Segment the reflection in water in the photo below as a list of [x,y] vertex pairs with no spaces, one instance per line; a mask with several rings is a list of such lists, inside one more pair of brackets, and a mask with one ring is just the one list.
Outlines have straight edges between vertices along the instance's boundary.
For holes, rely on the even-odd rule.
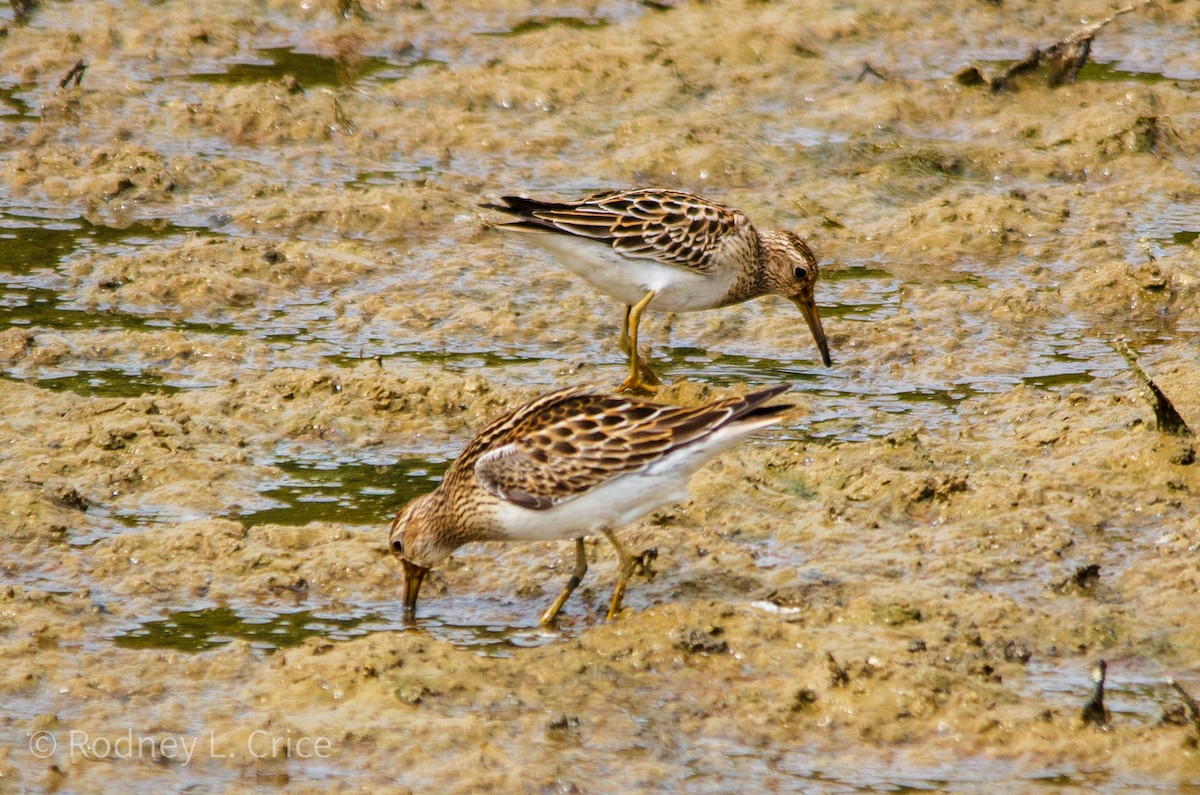
[[[1112,664],[1105,685],[1105,705],[1113,715],[1125,720],[1146,724],[1157,722],[1162,714],[1162,703],[1169,698],[1165,679],[1169,674],[1153,661],[1137,658]],[[1077,659],[1066,658],[1061,660],[1036,656],[1024,667],[1023,688],[1051,703],[1075,703],[1081,706],[1090,698],[1094,688],[1089,665]]]
[[876,280],[885,279],[890,280],[895,278],[893,274],[885,269],[879,267],[863,266],[853,266],[840,268],[823,268],[820,274],[820,279],[822,283],[864,280]]
[[[1075,791],[1082,793],[1117,792],[1121,789],[1093,789],[1093,778],[1068,763],[1031,771],[1008,760],[971,757],[968,765],[959,760],[938,764],[916,754],[898,753],[886,762],[868,763],[860,757],[841,759],[834,755],[799,749],[768,763],[769,772],[789,777],[804,789],[815,786],[814,792],[831,793],[902,793],[945,792],[985,794]],[[1019,781],[1015,786],[996,783]]]
[[434,489],[451,462],[441,459],[406,458],[394,465],[383,466],[358,462],[313,462],[295,461],[274,463],[287,475],[283,479],[265,485],[260,493],[277,503],[274,507],[245,514],[241,517],[247,526],[268,524],[301,525],[316,521],[325,521],[349,524],[376,524],[389,522],[401,506],[414,497]]
[[357,55],[341,58],[332,58],[311,53],[297,52],[291,47],[254,49],[254,54],[216,65],[209,71],[198,71],[191,74],[192,79],[201,82],[228,85],[242,85],[281,79],[289,75],[297,80],[301,87],[325,86],[330,87],[351,85],[361,78],[387,70],[392,64],[385,58]]
[[490,350],[468,351],[435,351],[421,350],[393,351],[377,354],[370,352],[370,349],[363,348],[350,355],[344,353],[327,355],[323,358],[330,363],[345,367],[353,367],[378,356],[425,364],[434,364],[451,371],[462,372],[484,368],[500,367],[510,365],[530,364],[545,361],[542,357],[520,355]]
[[14,85],[0,87],[0,121],[14,121],[33,120],[38,118],[32,104],[17,95],[29,90],[30,86]]
[[206,232],[204,227],[184,226],[165,220],[137,221],[121,226],[94,223],[82,217],[55,218],[36,214],[26,209],[19,213],[11,209],[0,213],[0,274],[26,274],[39,269],[55,268],[72,255],[82,252],[111,252],[145,245],[185,239],[188,235]]
[[487,36],[512,37],[538,32],[553,27],[563,27],[576,30],[595,30],[607,27],[610,23],[607,19],[596,17],[566,16],[552,16],[548,15],[528,18],[505,29],[484,29],[476,31],[477,35]]
[[[52,76],[39,73],[38,86],[0,88],[0,128],[10,134],[10,144],[24,141],[35,156],[97,157],[103,152],[141,148],[161,156],[163,165],[187,169],[189,178],[180,181],[181,190],[127,211],[163,213],[166,223],[150,222],[118,229],[73,217],[85,210],[69,203],[80,200],[77,196],[63,199],[62,218],[49,218],[0,212],[0,331],[12,326],[17,340],[28,330],[38,337],[37,345],[59,336],[73,353],[61,363],[30,355],[20,363],[26,372],[9,372],[8,377],[40,380],[39,388],[70,391],[87,397],[129,397],[147,392],[171,394],[198,386],[195,381],[173,380],[192,372],[184,364],[165,374],[144,362],[153,360],[153,339],[165,327],[192,338],[207,335],[206,346],[222,336],[253,351],[244,368],[269,373],[272,367],[312,367],[323,372],[358,366],[373,355],[394,356],[399,362],[392,375],[449,371],[447,383],[471,372],[504,385],[498,391],[533,388],[527,374],[558,383],[574,377],[556,347],[558,335],[539,350],[520,334],[542,319],[507,328],[518,328],[511,339],[490,341],[482,324],[447,322],[446,315],[404,318],[401,312],[377,312],[374,316],[367,305],[380,282],[371,270],[381,264],[415,276],[417,289],[426,288],[417,270],[426,267],[464,268],[463,282],[437,282],[452,292],[461,284],[487,295],[474,274],[502,272],[516,257],[491,262],[471,258],[486,250],[479,238],[477,217],[468,208],[475,194],[498,190],[500,181],[518,180],[525,185],[570,192],[572,179],[592,180],[607,172],[596,155],[601,155],[622,174],[642,179],[641,164],[651,165],[648,177],[688,181],[696,178],[688,170],[669,171],[655,147],[637,139],[640,128],[622,128],[621,119],[614,121],[603,110],[574,117],[576,109],[563,106],[588,92],[571,89],[579,79],[588,79],[589,62],[607,57],[591,50],[599,39],[621,39],[620,47],[662,63],[663,96],[669,99],[662,109],[680,122],[681,140],[670,144],[668,155],[695,138],[695,144],[718,147],[729,127],[724,122],[708,127],[695,114],[708,110],[730,111],[722,116],[732,121],[736,134],[743,125],[752,134],[740,136],[747,167],[713,172],[714,191],[772,191],[779,178],[769,174],[756,178],[760,166],[783,165],[793,190],[777,197],[777,203],[807,213],[817,203],[828,204],[831,216],[844,216],[848,228],[833,234],[841,240],[835,250],[852,255],[872,247],[871,226],[880,215],[903,217],[912,207],[932,208],[934,198],[923,195],[906,207],[907,200],[920,191],[906,187],[904,193],[890,197],[888,184],[892,167],[916,172],[911,183],[923,187],[953,180],[951,207],[967,196],[1011,188],[1029,189],[1033,212],[1045,210],[1050,203],[1038,207],[1037,188],[1040,187],[1036,166],[1028,165],[1053,158],[1073,165],[1077,156],[1086,166],[1091,158],[1077,146],[1046,150],[1050,141],[1038,141],[1036,161],[1022,160],[1018,138],[1024,122],[1009,129],[1001,124],[999,137],[978,124],[978,114],[955,113],[943,103],[929,110],[921,101],[922,93],[946,93],[942,86],[915,91],[908,83],[928,79],[946,66],[946,53],[931,53],[927,47],[893,48],[878,36],[842,36],[828,39],[819,34],[831,25],[844,29],[846,21],[823,20],[815,35],[795,30],[772,36],[785,47],[801,53],[790,53],[788,63],[799,67],[801,75],[782,80],[784,91],[775,88],[768,60],[747,73],[758,78],[746,84],[752,91],[708,78],[725,70],[671,65],[670,52],[659,57],[660,46],[652,40],[639,45],[636,36],[611,36],[616,28],[596,34],[608,19],[619,19],[606,5],[619,5],[619,13],[636,14],[639,4],[625,0],[584,3],[577,17],[537,17],[520,21],[527,11],[510,10],[493,13],[488,4],[395,4],[396,20],[372,7],[371,39],[392,24],[396,32],[438,46],[443,39],[447,67],[429,70],[435,79],[427,86],[387,85],[389,91],[374,91],[384,79],[406,80],[405,67],[393,58],[338,59],[297,52],[289,47],[248,51],[243,61],[210,62],[212,70],[202,75],[185,51],[214,52],[223,46],[218,40],[203,48],[186,44],[192,23],[176,31],[169,27],[141,36],[136,30],[117,30],[131,45],[172,39],[183,44],[182,51],[162,54],[166,67],[198,73],[181,79],[178,73],[148,87],[138,74],[121,75],[132,100],[112,104],[118,128],[47,120],[46,129],[25,135],[41,125],[38,99],[53,94]],[[856,367],[821,368],[798,338],[784,348],[733,347],[733,339],[703,342],[712,349],[690,347],[665,350],[666,373],[724,387],[794,380],[809,412],[790,433],[805,441],[854,442],[906,428],[956,424],[975,398],[1009,390],[1022,399],[1033,398],[1061,389],[1065,394],[1077,390],[1089,398],[1107,396],[1120,387],[1103,381],[1121,367],[1104,341],[1106,317],[1099,320],[1087,316],[1092,307],[1064,300],[1062,312],[1071,315],[1056,326],[1052,314],[1060,309],[1042,302],[1036,304],[1037,315],[1022,320],[1017,313],[988,315],[989,289],[1016,291],[1026,285],[1018,277],[1028,264],[955,263],[980,273],[961,284],[981,290],[975,302],[954,302],[949,311],[961,311],[970,325],[961,352],[945,364],[926,365],[943,352],[931,350],[919,331],[905,330],[918,357],[929,356],[925,362],[908,370],[906,362],[888,362],[873,352],[865,340],[882,338],[884,326],[904,309],[915,309],[918,319],[933,318],[937,323],[941,306],[911,306],[909,289],[902,285],[916,269],[899,263],[868,261],[867,267],[831,267],[823,273],[828,303],[821,308],[845,343],[848,362],[853,357]],[[670,661],[659,672],[647,671],[637,655],[626,663],[608,665],[601,652],[621,651],[623,631],[637,633],[636,622],[599,631],[595,668],[582,673],[579,686],[589,688],[588,678],[623,678],[615,684],[635,686],[631,707],[617,705],[590,723],[585,715],[583,729],[589,748],[581,750],[609,752],[615,766],[628,754],[631,770],[636,770],[639,755],[648,752],[651,767],[673,777],[667,786],[688,791],[758,791],[772,788],[819,792],[973,791],[974,792],[1079,791],[1118,791],[1113,772],[1081,769],[1037,753],[1037,750],[1003,749],[992,759],[988,752],[992,738],[1005,733],[1003,726],[987,739],[972,737],[972,724],[967,724],[961,758],[929,758],[929,750],[916,734],[913,741],[858,741],[834,725],[807,726],[796,720],[784,743],[755,745],[749,738],[766,735],[723,725],[720,714],[711,720],[701,710],[704,700],[655,713],[664,700],[680,693],[657,693],[653,687],[656,675],[670,679],[672,666],[688,666],[687,660]],[[138,608],[142,598],[131,599],[129,609],[86,623],[80,634],[94,640],[94,632],[111,631],[115,621],[129,620],[112,643],[125,649],[185,649],[189,654],[220,648],[228,643],[249,643],[261,653],[318,640],[343,642],[371,633],[420,633],[466,650],[468,654],[519,655],[519,648],[552,643],[576,630],[599,625],[592,610],[581,607],[564,621],[565,632],[546,632],[534,625],[543,598],[513,596],[505,587],[489,588],[485,594],[457,588],[458,593],[436,594],[411,627],[402,618],[398,595],[372,592],[348,603],[318,603],[318,597],[283,593],[261,597],[264,604],[251,604],[256,595],[238,596],[242,603],[216,605],[195,601],[195,594],[160,582],[166,604],[160,613]],[[209,226],[259,239],[309,235],[339,245],[358,235],[380,252],[360,280],[339,271],[334,282],[345,286],[325,292],[322,285],[302,296],[264,284],[263,306],[232,313],[237,322],[222,326],[178,322],[168,308],[145,316],[130,311],[88,311],[75,302],[68,264],[75,258],[106,256],[152,244],[172,251],[182,248],[177,242],[209,230],[189,224],[192,215],[214,210],[230,214]],[[331,432],[326,439],[298,429],[301,423],[279,422],[279,433],[300,449],[295,459],[254,461],[279,467],[257,483],[260,497],[274,506],[247,511],[237,518],[259,536],[262,523],[303,524],[319,521],[344,526],[371,526],[361,531],[363,543],[375,553],[380,570],[395,571],[384,550],[387,520],[405,499],[434,487],[449,462],[431,458],[414,458],[379,465],[377,462],[336,457],[361,453],[354,442]],[[224,86],[255,85],[291,74],[313,95],[323,87],[353,86],[364,93],[345,109],[356,117],[361,129],[320,143],[270,136],[277,144],[256,140],[256,136],[239,134],[237,124],[189,123],[190,106],[210,109],[235,98],[222,96]],[[68,652],[59,676],[47,676],[42,688],[16,681],[5,699],[31,699],[36,691],[36,708],[21,713],[26,728],[43,724],[48,715],[63,727],[73,722],[100,727],[96,715],[138,712],[138,699],[147,699],[136,687],[112,690],[72,686],[71,692],[58,688],[62,682],[90,682],[89,670],[111,661],[113,648],[93,659],[72,656],[70,647],[80,635],[50,632],[45,638],[35,635],[36,646],[44,649],[47,660],[53,661],[56,645]],[[1093,234],[1075,234],[1083,229],[1067,229],[1060,236],[1075,247],[1087,246],[1098,235],[1123,240],[1146,237],[1159,247],[1178,257],[1182,247],[1195,246],[1197,225],[1194,207],[1162,198],[1130,207],[1111,207],[1112,219],[1101,219]],[[88,602],[102,600],[109,584],[103,569],[90,564],[110,554],[122,554],[123,544],[106,544],[91,554],[69,549],[64,554],[45,554],[37,587],[58,595],[54,598],[78,614]],[[1006,674],[1006,684],[1023,704],[1040,697],[1056,708],[1081,703],[1088,690],[1087,671],[1073,668],[1067,660],[1034,660],[1024,673]],[[258,7],[262,17],[234,31],[240,42],[252,42],[258,36],[293,36],[285,40],[335,42],[338,33],[352,34],[360,24],[329,28],[319,4],[302,13],[299,6],[276,2]],[[195,790],[235,781],[230,788],[266,789],[308,776],[311,770],[293,765],[196,765],[206,780],[189,782]],[[1154,672],[1132,678],[1115,674],[1110,681],[1110,708],[1124,720],[1143,726],[1157,719],[1156,704],[1163,703]],[[453,125],[453,119],[470,120],[497,111],[490,106],[507,104],[507,95],[517,96],[518,112],[499,116],[493,134],[480,139],[475,128],[435,130],[433,135],[391,135],[384,116],[391,115],[402,131],[415,114],[445,114]],[[871,85],[873,80],[858,88],[847,80],[847,66],[875,56],[853,50],[860,46],[899,52],[893,71],[911,99],[900,99],[894,108],[888,99],[892,87]],[[1111,164],[1118,177],[1129,160],[1101,157],[1071,201],[1073,222],[1090,231],[1096,219],[1086,199],[1092,193],[1112,193],[1111,186],[1121,187],[1117,177],[1099,173]],[[535,711],[540,705],[534,698],[515,708],[525,712],[513,725],[518,730],[496,739],[494,753],[502,753],[520,746],[542,753],[558,742],[541,731],[544,720]],[[370,757],[371,732],[352,737],[345,733],[347,747],[342,759],[329,762],[330,782],[381,772],[361,763]],[[562,38],[580,47],[570,65],[564,99],[556,87],[552,68],[544,76],[536,68],[536,50]],[[1113,64],[1088,64],[1079,78],[1083,81],[1122,81],[1119,93],[1142,91],[1162,76],[1116,69]],[[1056,240],[1013,241],[1002,252],[1047,257],[1044,267],[1057,273],[1078,267],[1070,255],[1058,256]],[[940,127],[963,134],[963,144],[945,147],[945,163],[970,162],[957,176],[952,168],[940,169],[937,146],[918,139]],[[27,749],[4,761],[23,775],[31,762],[36,768],[26,779],[55,785],[61,777],[48,763],[32,761]],[[956,535],[951,554],[963,553],[966,563],[990,560],[983,544],[1003,543],[1004,539]],[[402,200],[386,223],[374,224],[370,212],[363,219],[352,215],[359,204],[389,201],[388,192],[395,189]],[[46,21],[36,21],[34,28],[11,28],[9,39],[21,39],[26,32],[42,36],[74,4],[46,4]],[[738,113],[738,94],[760,95],[780,102],[779,112],[757,116]],[[769,566],[783,570],[797,565],[801,552],[772,538],[762,545],[772,553]],[[858,632],[845,650],[839,650],[835,631],[822,635],[843,660],[857,665],[870,652],[862,650],[864,634],[874,630]],[[142,58],[139,47],[119,48],[113,67],[157,72],[163,68]],[[211,675],[204,684],[212,688],[218,706],[238,698],[238,680]],[[176,394],[168,400],[155,401],[184,413],[191,405],[214,403],[223,395]],[[901,239],[878,247],[887,257],[921,256],[906,247],[903,220],[876,228],[896,228]],[[88,360],[87,348],[105,336],[106,330],[126,332],[107,336],[136,342],[96,346],[97,351],[121,349],[120,361],[107,361],[103,352]],[[1047,507],[1049,521],[1074,523],[1078,507],[1068,508],[1052,493]],[[540,93],[558,101],[543,105],[548,111],[557,103],[559,113],[529,114],[518,99]],[[517,38],[505,41],[475,35],[469,43],[455,30],[451,35],[442,16],[459,15],[455,25],[486,33]],[[164,714],[170,720],[186,702],[169,697],[148,707],[151,719]],[[272,227],[272,213],[285,195],[281,212],[311,213],[320,220],[310,225],[288,218]],[[441,235],[443,249],[463,246],[439,262],[423,259],[422,249],[436,248],[429,240]],[[1001,605],[1009,604],[1019,575],[995,577]],[[773,151],[761,157],[756,150],[771,147],[821,147],[781,161]],[[611,339],[571,347],[578,358],[600,351],[611,353]],[[807,173],[820,174],[813,187],[815,200],[787,200],[800,190]],[[605,359],[610,364],[583,377],[619,380],[618,356]],[[656,26],[668,25],[679,15],[692,13],[704,4],[679,4],[685,7],[654,20]],[[0,188],[22,197],[40,195],[36,184],[23,189],[15,178]],[[1190,175],[1197,172],[1190,147],[1181,155],[1170,141],[1163,159],[1190,159]],[[496,64],[463,81],[473,57],[483,63],[495,54]],[[147,780],[156,773],[152,764],[123,768],[131,772],[132,780]],[[182,771],[178,766],[161,765],[164,776],[173,776],[167,785],[184,788]],[[1038,550],[1058,545],[1059,527],[1050,527],[1038,541]],[[270,389],[271,382],[262,379],[248,386],[238,369],[239,386],[228,390],[235,396],[247,388]],[[869,99],[869,104],[849,114],[840,106],[858,94]],[[749,50],[728,63],[735,75],[745,63],[760,60]],[[1029,284],[1031,290],[1056,289],[1053,278],[1036,275]],[[1079,608],[1085,614],[1115,613],[1119,624],[1121,605]],[[796,498],[816,501],[803,478],[794,479]],[[523,68],[529,77],[515,94],[503,88]],[[277,714],[268,717],[282,729],[287,719],[287,703],[274,702]],[[758,698],[771,693],[772,683],[758,683],[742,690]],[[90,407],[85,401],[50,399],[49,391],[37,394],[54,404],[82,405],[81,418]],[[872,582],[881,568],[893,561],[868,560],[865,575]],[[133,113],[161,109],[163,117],[140,125]],[[432,447],[444,442],[444,428],[433,428],[431,447],[420,451],[452,454]],[[833,69],[836,82],[820,84],[825,60],[843,67]],[[763,115],[784,130],[780,136],[758,130]],[[763,710],[763,720],[784,722],[796,718],[772,709]],[[630,648],[638,652],[641,643],[664,645],[665,638],[630,638]],[[78,514],[96,528],[95,514],[104,506],[90,506]],[[904,159],[895,150],[932,151],[934,156]],[[801,51],[807,38],[821,45],[813,60]],[[246,456],[261,455],[262,436],[250,439]],[[112,305],[119,310],[128,291],[114,285]],[[388,287],[399,287],[391,301],[405,301],[404,280],[388,283]],[[120,655],[136,666],[156,652]],[[236,451],[223,438],[215,451],[205,449],[196,455]],[[575,3],[537,5],[559,15]],[[1112,540],[1113,553],[1128,555],[1125,538]],[[1005,357],[1006,342],[1022,346],[1022,356]],[[15,644],[29,645],[20,627],[7,638]],[[330,461],[316,458],[330,447],[345,445]],[[70,465],[74,458],[49,456],[50,467]],[[1129,790],[1147,789],[1158,782],[1124,782]],[[515,64],[510,56],[515,44],[529,45]],[[936,730],[954,732],[953,711]],[[132,712],[112,700],[133,694]],[[84,88],[94,101],[105,79]],[[1180,106],[1168,100],[1152,112],[1167,113]],[[875,680],[883,696],[897,696],[882,679]],[[138,586],[136,580],[111,583],[118,591]],[[1148,22],[1165,30],[1176,26],[1168,18]],[[35,608],[35,616],[46,607],[32,599],[16,599]],[[314,269],[314,281],[332,274],[330,267]],[[592,151],[598,141],[608,140],[617,148]],[[97,121],[96,103],[84,104],[91,121]],[[720,352],[723,344],[738,352],[768,355],[728,355]],[[225,318],[225,308],[213,302],[212,317]],[[1012,339],[999,339],[988,334],[997,327],[1001,334],[1011,331]],[[827,540],[795,545],[811,552]],[[878,171],[859,166],[875,160],[885,163]],[[305,715],[307,725],[320,725],[320,714]],[[922,168],[931,167],[936,179],[921,180]],[[412,221],[400,220],[411,197]],[[80,588],[88,582],[83,571],[96,578],[96,588]],[[110,204],[88,212],[122,212]],[[348,591],[377,579],[350,581]],[[66,541],[52,541],[57,547],[43,551],[61,553]],[[1042,582],[1028,586],[1038,588],[1037,598],[1046,599]],[[754,659],[749,659],[744,674],[754,676]],[[1145,97],[1134,96],[1136,109],[1146,107]],[[453,311],[455,302],[428,302]],[[549,577],[543,584],[549,592],[559,584]],[[30,557],[40,557],[36,544],[28,544]],[[428,310],[423,296],[413,308],[420,311]],[[357,785],[368,790],[375,781],[365,778]],[[977,415],[960,424],[987,423]],[[933,745],[942,749],[950,747],[944,736]],[[84,538],[67,528],[72,544]],[[630,157],[629,141],[643,146]],[[728,41],[707,42],[707,52]],[[34,391],[5,387],[25,397]],[[606,590],[598,586],[595,601],[602,601]],[[139,514],[144,524],[161,517]],[[35,178],[51,171],[45,161]],[[1059,185],[1049,180],[1052,201]],[[1124,317],[1111,324],[1124,332]],[[696,619],[702,619],[705,606],[697,605]],[[777,15],[777,5],[758,4]],[[243,471],[238,465],[228,469],[241,478]],[[923,528],[903,527],[915,537]],[[680,148],[681,163],[686,164],[688,152]],[[964,224],[965,229],[983,230],[982,225]],[[853,15],[853,10],[840,9],[841,18]],[[15,65],[37,71],[37,63]],[[431,207],[426,211],[419,203],[427,197]],[[206,444],[198,432],[191,443]],[[556,781],[534,782],[551,789]],[[396,436],[386,438],[391,454]],[[1153,201],[1163,202],[1171,212],[1164,212]],[[55,591],[51,586],[68,583],[72,586]],[[256,478],[263,470],[246,466]],[[197,29],[208,27],[208,20],[196,22]],[[348,208],[346,218],[338,217],[339,208]],[[1007,218],[997,208],[997,224]],[[893,737],[906,733],[902,722]],[[173,534],[178,540],[194,528]],[[444,201],[438,194],[452,194],[452,201]],[[83,422],[74,434],[89,431]],[[881,653],[887,660],[888,643],[884,643]],[[838,122],[829,125],[829,116],[837,114]],[[747,747],[737,745],[737,739],[746,738]],[[1143,64],[1131,59],[1120,66]],[[937,461],[955,467],[957,460]],[[904,569],[896,567],[903,586]],[[804,653],[821,653],[821,645]],[[887,26],[871,23],[885,34]],[[316,245],[309,254],[320,259]],[[507,285],[495,294],[511,293]],[[564,325],[564,335],[571,333],[570,323]],[[100,306],[110,305],[100,293]],[[736,677],[738,664],[729,658]],[[860,154],[878,147],[878,154]],[[984,489],[985,479],[972,484]],[[522,120],[530,119],[526,135]],[[519,554],[544,555],[542,550]],[[1045,127],[1043,135],[1049,136],[1053,127]],[[755,642],[770,643],[769,635]],[[350,312],[350,317],[339,317],[338,312]],[[989,155],[1004,149],[998,159]],[[149,575],[157,569],[146,563]],[[403,708],[400,721],[409,720]],[[846,740],[845,748],[839,748],[837,741]],[[933,26],[941,34],[947,26]],[[941,673],[932,671],[939,685]],[[564,768],[572,761],[564,754]],[[416,263],[412,271],[404,272],[405,267]],[[294,34],[288,26],[300,24]],[[704,571],[720,572],[716,565]],[[981,341],[978,351],[971,343]]]
[[284,611],[255,608],[208,607],[175,611],[165,618],[146,621],[114,637],[112,642],[123,648],[165,648],[188,652],[202,652],[239,640],[247,641],[255,648],[267,652],[299,645],[311,637],[339,641],[375,632],[427,632],[436,638],[473,651],[482,656],[509,656],[513,649],[541,646],[562,638],[563,632],[542,629],[538,626],[511,626],[492,624],[447,623],[437,618],[403,619],[398,600],[393,604],[344,608],[344,613],[315,609]]
[[[1054,389],[1089,383],[1119,370],[1111,350],[1101,340],[1075,339],[1075,332],[1060,328],[1059,334],[1038,347],[1046,352],[1029,371],[1011,375],[995,373],[950,383],[933,384],[915,383],[881,375],[851,378],[808,360],[784,360],[713,353],[700,348],[672,347],[656,358],[662,373],[670,379],[686,378],[721,386],[794,382],[797,392],[820,398],[811,402],[811,412],[802,422],[805,432],[797,437],[794,432],[770,435],[774,438],[809,441],[859,441],[889,435],[917,421],[930,428],[955,421],[959,404],[972,397],[1002,392],[1022,383],[1035,388]],[[1072,351],[1071,355],[1058,352],[1062,350]]]
[[1132,82],[1153,84],[1172,80],[1163,74],[1155,72],[1128,70],[1118,68],[1112,63],[1101,63],[1090,61],[1082,67],[1076,79],[1077,82],[1095,81],[1108,82]]
[[[121,226],[94,223],[80,217],[54,218],[30,210],[0,212],[0,326],[38,331],[84,331],[101,330],[154,331],[169,328],[212,334],[236,334],[239,330],[223,324],[178,322],[155,316],[108,309],[98,310],[82,307],[68,297],[67,278],[59,272],[59,266],[75,257],[103,254],[123,254],[151,244],[170,246],[208,230],[161,221],[140,221]],[[3,376],[32,383],[56,391],[67,391],[86,396],[133,397],[147,393],[169,394],[183,387],[157,372],[147,371],[141,363],[118,363],[85,356],[77,360],[68,359],[31,366],[14,365],[3,370]]]
[[172,394],[181,391],[182,387],[167,384],[162,376],[144,372],[129,372],[119,369],[95,370],[83,369],[64,376],[43,376],[34,382],[37,386],[59,392],[70,392],[78,395],[113,398],[121,397],[128,398],[136,397],[146,394]]
[[531,648],[546,645],[570,636],[561,630],[543,628],[534,623],[528,626],[524,625],[449,623],[439,618],[418,618],[410,626],[411,630],[427,632],[438,639],[452,644],[457,647],[471,650],[479,656],[492,657],[510,657],[515,648]]
[[[1101,63],[1089,61],[1080,69],[1075,82],[1126,82],[1150,84],[1160,83],[1175,79],[1158,72],[1120,69],[1113,62]],[[998,60],[977,60],[978,67],[989,76],[1004,72],[1018,61],[1002,59]]]
[[177,611],[165,619],[144,622],[136,628],[114,638],[114,644],[126,648],[168,648],[184,651],[204,651],[239,639],[248,641],[257,648],[270,650],[298,645],[310,637],[346,638],[364,633],[355,629],[367,620],[367,616],[337,616],[308,611],[287,612],[255,611],[238,612],[228,607]]

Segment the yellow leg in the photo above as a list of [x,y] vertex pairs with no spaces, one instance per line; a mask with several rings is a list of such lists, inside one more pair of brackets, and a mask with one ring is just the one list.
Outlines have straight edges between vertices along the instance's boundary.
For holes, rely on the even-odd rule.
[[[661,385],[661,381],[646,361],[638,356],[637,361],[638,372],[640,377],[640,388],[645,389],[649,386],[656,386]],[[632,350],[629,335],[629,320],[632,307],[626,306],[618,343],[619,348],[625,355],[630,355]]]
[[653,387],[661,383],[648,366],[639,360],[638,345],[638,332],[642,313],[657,294],[650,290],[634,307],[628,307],[622,329],[622,333],[619,344],[623,341],[628,345],[628,352],[630,359],[630,374],[620,387],[618,391],[637,391],[654,392]]
[[540,618],[540,624],[547,625],[554,621],[565,602],[578,586],[586,574],[588,566],[583,538],[577,538],[575,542],[576,560],[575,567],[564,589],[552,604],[545,611]]
[[605,536],[613,546],[618,555],[620,563],[618,576],[609,609],[606,615],[605,621],[611,621],[619,611],[628,580],[634,571],[636,564],[636,560],[623,546],[612,532],[608,530],[602,530]]

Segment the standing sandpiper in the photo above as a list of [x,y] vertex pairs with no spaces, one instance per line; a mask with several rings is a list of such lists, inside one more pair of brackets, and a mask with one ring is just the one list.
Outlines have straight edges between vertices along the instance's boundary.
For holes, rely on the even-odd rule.
[[757,230],[742,212],[685,192],[657,189],[600,192],[575,201],[561,202],[505,196],[500,204],[482,205],[517,216],[520,220],[498,225],[500,229],[532,233],[531,239],[554,255],[564,266],[626,305],[618,346],[630,356],[630,372],[620,391],[647,390],[661,382],[638,353],[638,329],[643,311],[649,307],[668,312],[698,311],[731,305],[768,294],[780,295],[796,303],[809,327],[827,367],[832,363],[814,296],[819,264],[806,243],[796,234],[783,230]]
[[561,389],[536,399],[495,420],[468,444],[435,491],[412,500],[399,511],[390,528],[389,545],[404,567],[404,612],[413,615],[421,583],[429,570],[465,544],[477,541],[541,541],[575,538],[576,566],[562,593],[540,617],[543,624],[552,622],[588,569],[583,536],[601,533],[611,542],[621,562],[606,621],[618,613],[625,589],[638,560],[620,544],[613,531],[658,508],[687,498],[687,479],[706,462],[753,431],[781,421],[792,406],[764,404],[792,386],[783,384],[744,395],[722,398],[700,406],[680,407],[603,394],[591,387]]

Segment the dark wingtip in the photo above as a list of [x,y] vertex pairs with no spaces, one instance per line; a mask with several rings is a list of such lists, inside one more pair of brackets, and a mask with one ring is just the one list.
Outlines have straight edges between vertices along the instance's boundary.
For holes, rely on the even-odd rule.
[[499,203],[485,202],[478,205],[481,207],[523,217],[530,217],[533,212],[539,209],[544,209],[553,205],[553,203],[512,195],[500,196]]
[[741,407],[734,413],[734,418],[767,416],[791,410],[794,406],[790,404],[786,404],[774,406],[762,406],[766,402],[779,395],[792,389],[795,385],[790,382],[785,382],[750,393],[742,398]]
[[746,397],[748,400],[754,398],[762,398],[756,402],[762,402],[782,393],[789,391],[794,388],[795,384],[791,382],[783,382],[748,394]]
[[519,201],[519,197],[507,196],[503,196],[499,198],[499,203],[495,203],[488,201],[483,202],[478,205],[480,208],[512,213],[517,212],[514,208],[514,201]]
[[761,419],[771,417],[780,417],[797,407],[792,404],[778,404],[771,406],[763,406],[767,401],[790,390],[796,384],[786,382],[752,392],[743,398],[743,403],[737,413],[737,419],[743,420],[750,419]]
[[554,204],[517,196],[502,196],[499,203],[484,203],[480,205],[482,208],[501,212],[511,216],[515,216],[516,220],[495,223],[496,228],[542,232],[548,231],[562,232],[552,224],[538,217],[537,213],[542,210],[553,209]]

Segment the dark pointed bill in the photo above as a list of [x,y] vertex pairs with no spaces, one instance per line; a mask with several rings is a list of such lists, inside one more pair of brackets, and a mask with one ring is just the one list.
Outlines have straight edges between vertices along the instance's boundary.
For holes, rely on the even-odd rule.
[[813,299],[810,297],[806,299],[792,299],[802,314],[815,340],[820,352],[823,363],[827,367],[831,366],[832,362],[825,334],[821,322],[818,309]]
[[415,610],[419,590],[424,579],[430,569],[418,565],[402,559],[404,574],[404,596],[403,601],[404,611],[411,615]]

